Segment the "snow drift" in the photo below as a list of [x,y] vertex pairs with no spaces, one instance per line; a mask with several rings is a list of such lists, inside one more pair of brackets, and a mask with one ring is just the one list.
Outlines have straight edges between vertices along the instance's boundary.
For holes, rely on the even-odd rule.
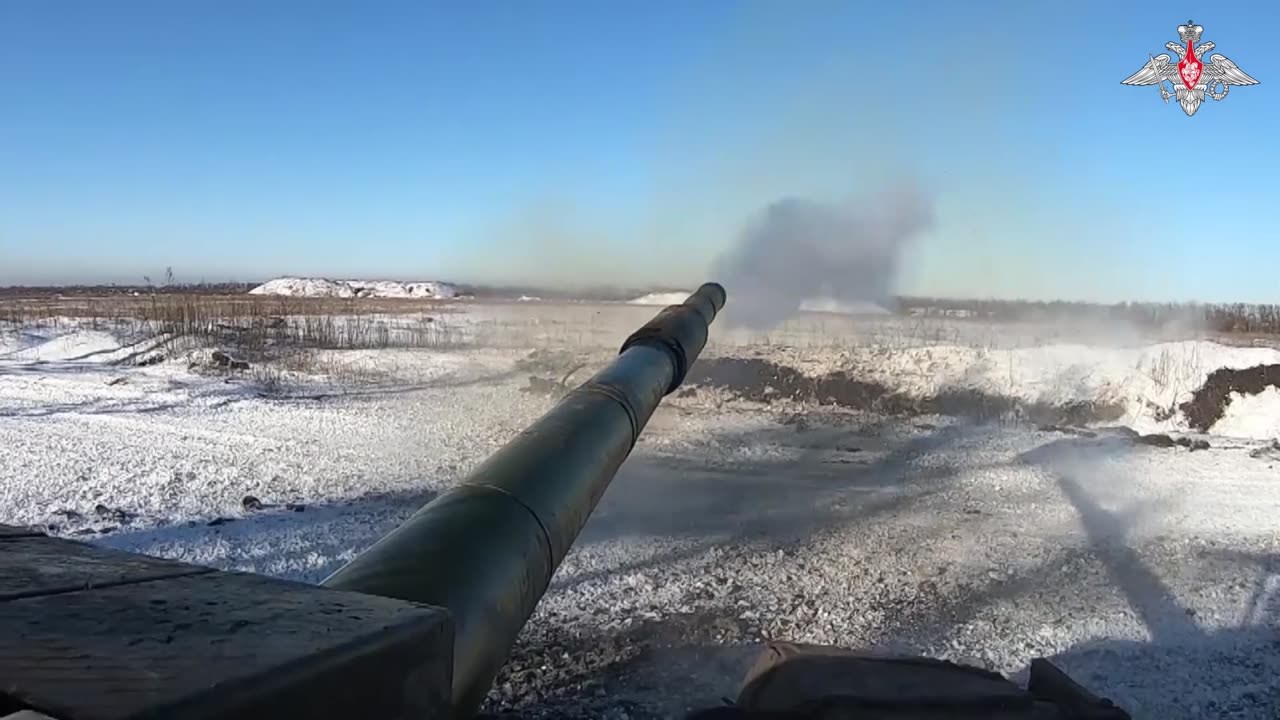
[[692,292],[676,291],[678,292],[666,292],[650,293],[633,299],[628,301],[629,304],[640,305],[666,306],[679,304],[684,302]]
[[451,284],[437,281],[407,282],[386,280],[376,281],[344,280],[331,280],[320,278],[300,278],[282,277],[267,282],[251,290],[249,294],[306,297],[365,298],[426,298],[451,299],[459,296],[458,288]]

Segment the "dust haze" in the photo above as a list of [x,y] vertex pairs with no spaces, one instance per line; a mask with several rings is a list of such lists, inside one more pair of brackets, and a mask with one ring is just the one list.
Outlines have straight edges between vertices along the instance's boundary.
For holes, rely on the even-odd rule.
[[768,328],[798,312],[805,301],[821,298],[844,304],[885,304],[894,296],[904,253],[912,243],[933,227],[935,217],[933,198],[914,182],[903,182],[835,204],[801,197],[786,197],[775,201],[749,221],[737,238],[714,262],[709,275],[733,290],[733,309],[725,311],[725,322],[741,327]]

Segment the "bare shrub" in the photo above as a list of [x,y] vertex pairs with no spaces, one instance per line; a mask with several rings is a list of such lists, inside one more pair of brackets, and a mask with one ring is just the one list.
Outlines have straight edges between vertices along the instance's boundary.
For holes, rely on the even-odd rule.
[[386,300],[282,297],[247,295],[232,296],[200,294],[155,293],[136,297],[82,297],[33,300],[11,299],[0,303],[0,318],[10,325],[24,327],[63,322],[70,318],[96,329],[107,330],[133,340],[195,338],[232,348],[253,360],[278,355],[283,348],[334,349],[423,348],[445,349],[464,345],[465,334],[449,320],[449,308],[421,300]]
[[281,367],[273,364],[258,364],[251,369],[252,381],[261,394],[270,395],[279,394],[286,389],[286,376]]

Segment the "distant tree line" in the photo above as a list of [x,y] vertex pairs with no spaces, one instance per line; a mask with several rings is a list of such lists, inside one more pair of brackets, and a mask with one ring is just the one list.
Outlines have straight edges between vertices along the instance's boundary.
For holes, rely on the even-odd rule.
[[964,317],[1001,322],[1040,322],[1061,319],[1121,322],[1144,328],[1156,329],[1174,326],[1185,326],[1222,333],[1280,334],[1280,305],[1245,303],[1153,303],[1131,302],[1112,304],[1065,301],[997,300],[968,300],[915,297],[899,297],[897,301],[897,312],[907,315],[939,317]]
[[0,297],[42,297],[103,296],[145,294],[178,294],[211,295],[242,294],[255,287],[260,283],[229,282],[202,282],[195,283],[178,283],[163,285],[95,284],[51,286],[16,286],[0,287]]

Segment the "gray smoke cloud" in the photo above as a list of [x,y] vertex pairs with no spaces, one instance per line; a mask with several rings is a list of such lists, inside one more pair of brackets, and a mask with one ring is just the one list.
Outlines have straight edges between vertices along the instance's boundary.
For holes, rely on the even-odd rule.
[[724,318],[729,324],[760,329],[768,328],[796,314],[805,300],[829,298],[839,302],[885,304],[894,294],[904,252],[915,238],[932,228],[934,220],[933,199],[914,183],[904,183],[836,205],[800,198],[784,198],[771,204],[749,223],[730,248],[713,261],[712,277],[725,285],[733,300]]

